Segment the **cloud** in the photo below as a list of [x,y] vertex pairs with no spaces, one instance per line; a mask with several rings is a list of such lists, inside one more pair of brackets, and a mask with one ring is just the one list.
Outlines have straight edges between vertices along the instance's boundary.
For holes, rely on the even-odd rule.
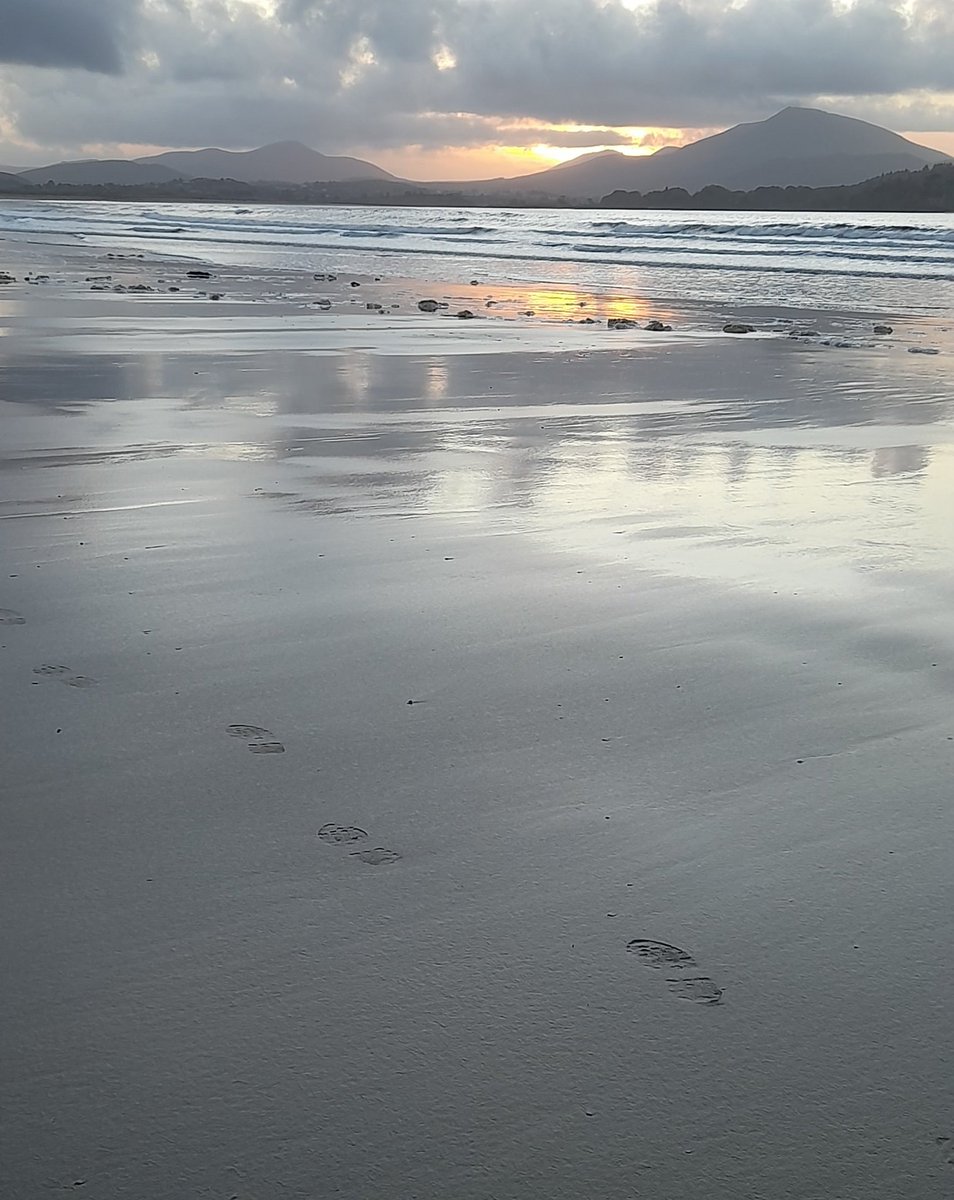
[[557,141],[554,125],[598,126],[598,144],[613,143],[612,127],[713,127],[766,116],[787,103],[818,103],[902,128],[954,127],[954,7],[945,0],[500,0],[131,0],[0,0],[0,57],[20,65],[0,70],[0,106],[21,141],[77,149],[95,143],[240,147],[297,137],[331,153],[362,148],[479,146],[523,134],[527,143],[587,144],[585,133],[569,130]]
[[122,69],[123,41],[131,17],[138,8],[138,0],[0,0],[0,62],[47,67],[79,68],[87,71],[116,74]]

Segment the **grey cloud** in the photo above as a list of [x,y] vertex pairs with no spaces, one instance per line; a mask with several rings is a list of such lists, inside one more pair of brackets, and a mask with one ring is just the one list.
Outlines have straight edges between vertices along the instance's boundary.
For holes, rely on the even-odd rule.
[[[954,109],[940,91],[954,91],[954,6],[935,0],[858,0],[852,7],[832,0],[657,0],[634,10],[615,0],[285,0],[272,20],[241,0],[149,0],[142,12],[136,43],[150,59],[131,58],[123,78],[69,75],[49,99],[37,94],[27,76],[7,71],[7,100],[23,135],[48,143],[121,142],[238,147],[295,137],[324,149],[468,146],[499,140],[499,125],[523,141],[548,141],[552,123],[710,127],[763,116],[789,102],[817,102],[904,128],[931,127],[913,119],[913,107],[954,126]],[[101,58],[86,53],[86,63],[113,70],[130,35],[115,23],[139,8],[131,0],[0,0],[0,15],[51,8],[101,16],[98,24]],[[457,61],[454,69],[440,70],[434,53],[446,47]]]
[[130,16],[139,8],[138,0],[0,0],[0,62],[26,64],[41,67],[81,68],[88,71],[114,74],[121,71],[123,42]]

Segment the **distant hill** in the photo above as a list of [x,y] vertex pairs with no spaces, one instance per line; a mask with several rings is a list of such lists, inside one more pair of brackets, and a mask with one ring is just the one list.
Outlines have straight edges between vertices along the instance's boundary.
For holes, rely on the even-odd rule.
[[588,155],[533,175],[458,185],[469,191],[485,188],[497,194],[528,191],[580,199],[600,197],[615,190],[651,191],[675,186],[693,191],[712,184],[739,191],[764,186],[835,186],[856,183],[891,171],[914,170],[951,160],[948,156],[870,123],[814,109],[789,107],[763,121],[738,125],[726,131],[680,148],[669,148],[645,157],[626,156],[614,150]]
[[29,184],[18,175],[4,170],[0,170],[0,190],[7,193],[24,191],[29,190]]
[[176,173],[168,168],[156,165],[146,165],[126,160],[83,160],[57,163],[20,172],[18,178],[29,183],[44,185],[51,182],[56,184],[89,185],[107,184],[136,185],[166,183],[178,178]]
[[268,145],[254,150],[237,152],[214,149],[169,152],[136,160],[141,164],[161,167],[177,177],[219,179],[226,178],[248,183],[268,182],[302,184],[318,182],[345,182],[374,179],[391,181],[397,178],[371,163],[353,157],[324,155],[298,142],[290,141]]
[[906,171],[890,173],[857,184],[818,188],[796,187],[762,187],[747,191],[733,191],[716,186],[708,186],[694,193],[676,187],[647,193],[616,191],[602,198],[602,208],[615,208],[714,210],[908,212],[954,212],[954,163],[946,162],[916,172]]

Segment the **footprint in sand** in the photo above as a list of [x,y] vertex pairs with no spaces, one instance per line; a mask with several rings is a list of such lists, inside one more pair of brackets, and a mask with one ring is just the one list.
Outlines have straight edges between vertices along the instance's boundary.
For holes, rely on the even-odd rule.
[[12,610],[0,608],[0,626],[7,625],[22,625],[26,624],[26,619],[18,613]]
[[382,847],[378,847],[371,849],[351,852],[351,856],[357,858],[367,865],[373,866],[390,865],[400,860],[402,856],[397,852],[391,849]]
[[86,689],[95,686],[97,682],[94,678],[76,674],[69,666],[45,664],[42,666],[34,669],[34,674],[56,680],[68,686],[79,689]]
[[355,826],[346,826],[330,823],[321,827],[317,833],[318,839],[327,844],[347,844],[367,840],[369,833]]
[[252,725],[240,724],[234,724],[227,727],[228,736],[246,741],[249,752],[257,754],[280,754],[285,752],[285,747],[281,742],[273,740],[274,734],[268,729]]
[[[330,823],[321,827],[317,833],[318,839],[326,844],[333,845],[346,845],[366,841],[370,835],[358,826],[346,826]],[[350,856],[356,858],[364,864],[372,866],[390,865],[400,860],[402,856],[397,852],[383,846],[349,852]]]
[[692,973],[699,970],[699,965],[690,953],[673,945],[649,939],[634,939],[627,944],[627,951],[635,955],[642,964],[652,969],[665,972],[669,991],[678,998],[699,1004],[716,1004],[723,998],[723,991],[709,977]]

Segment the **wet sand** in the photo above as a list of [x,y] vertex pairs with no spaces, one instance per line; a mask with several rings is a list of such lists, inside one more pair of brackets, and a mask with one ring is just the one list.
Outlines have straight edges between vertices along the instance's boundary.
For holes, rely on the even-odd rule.
[[865,350],[822,348],[774,335],[733,341],[699,326],[677,339],[573,329],[552,323],[461,323],[365,313],[307,326],[291,302],[201,316],[198,300],[90,294],[56,283],[0,293],[0,661],[2,665],[3,1135],[0,1193],[17,1200],[74,1190],[93,1200],[139,1197],[557,1198],[942,1200],[954,1184],[950,1043],[954,642],[954,370],[950,353],[920,359],[889,343]]

